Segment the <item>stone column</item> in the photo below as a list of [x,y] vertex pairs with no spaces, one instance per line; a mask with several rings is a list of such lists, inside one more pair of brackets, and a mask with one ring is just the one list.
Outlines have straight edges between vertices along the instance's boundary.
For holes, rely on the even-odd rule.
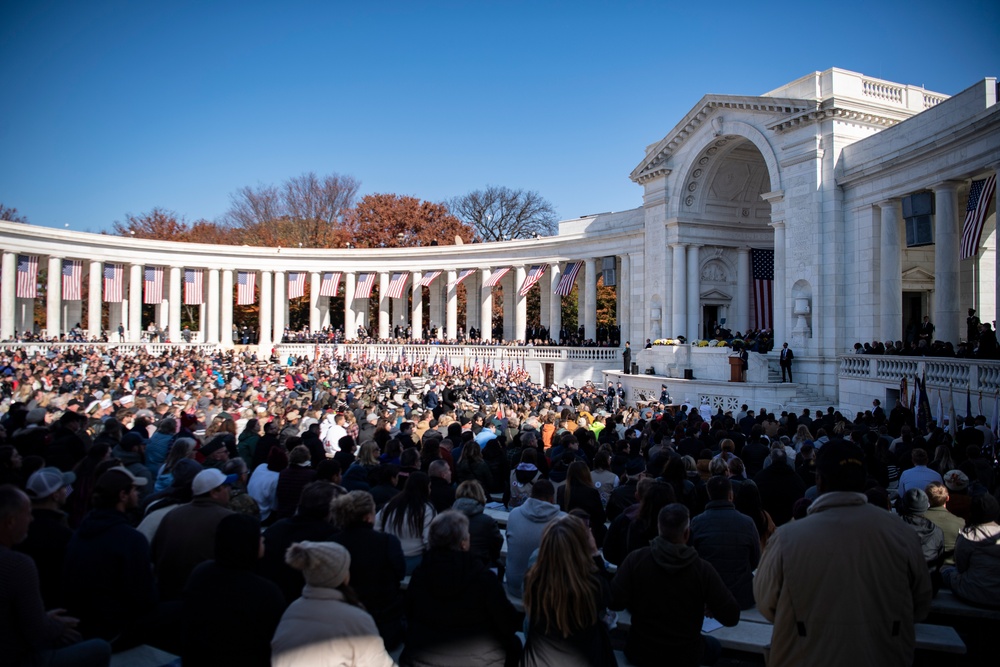
[[232,329],[233,325],[234,279],[234,274],[232,269],[224,269],[221,274],[221,308],[220,341],[224,347],[230,347],[235,343]]
[[62,258],[50,256],[48,262],[48,270],[46,304],[46,327],[49,337],[57,338],[64,329],[61,325],[62,293]]
[[773,293],[773,320],[774,346],[773,351],[776,355],[780,350],[783,343],[787,341],[788,322],[790,317],[790,310],[787,305],[786,292],[786,260],[785,225],[783,220],[771,222],[774,232],[774,270]]
[[438,327],[438,338],[440,338],[443,330],[442,301],[441,287],[442,283],[442,277],[438,276],[428,287],[429,297],[429,315],[428,330],[433,327]]
[[2,282],[0,282],[0,340],[6,341],[14,336],[16,304],[16,274],[17,254],[12,252],[3,252],[2,259]]
[[515,294],[516,286],[511,285],[514,283],[515,271],[508,271],[501,281],[503,293],[503,340],[514,340],[516,336],[515,319],[514,309],[515,305]]
[[265,358],[269,357],[272,344],[272,310],[274,296],[272,292],[272,273],[268,271],[260,271],[260,295],[259,326],[260,330],[258,339],[259,355]]
[[538,326],[541,328],[548,328],[549,313],[551,312],[551,303],[553,287],[551,283],[552,279],[552,274],[546,266],[546,271],[539,282],[538,287],[540,291],[539,308],[539,315]]
[[345,305],[344,328],[344,335],[346,340],[356,339],[357,335],[357,316],[354,307],[354,297],[356,289],[356,273],[352,272],[344,272],[343,276],[344,282],[344,301]]
[[475,272],[466,277],[463,283],[466,293],[465,326],[467,335],[472,328],[480,329],[480,304],[481,290],[479,284],[479,274]]
[[514,325],[513,338],[516,340],[526,340],[526,297],[520,295],[519,291],[525,280],[526,276],[526,267],[523,265],[517,265],[514,269],[514,285],[511,295],[514,300]]
[[491,268],[485,268],[481,270],[480,295],[480,327],[482,331],[481,340],[485,344],[493,339],[493,315],[492,288],[485,285],[490,280],[492,273]]
[[686,280],[688,276],[686,266],[686,246],[682,243],[672,244],[673,257],[672,288],[672,329],[664,334],[667,338],[674,338],[681,335],[688,336],[688,318]]
[[129,314],[126,325],[128,329],[127,338],[130,342],[140,342],[142,330],[142,317],[143,265],[131,263],[128,294],[128,308]]
[[88,333],[90,337],[99,338],[102,330],[102,298],[103,276],[103,263],[95,260],[90,262],[89,274],[88,301]]
[[285,320],[286,290],[286,275],[284,271],[275,271],[273,274],[273,310],[272,317],[273,321],[272,340],[274,344],[278,344],[282,342],[284,329],[286,324]]
[[390,301],[386,294],[388,290],[390,275],[386,272],[381,272],[378,274],[379,286],[379,291],[378,310],[379,314],[378,321],[378,338],[383,339],[388,338],[390,326]]
[[445,283],[446,295],[446,335],[447,339],[453,340],[457,338],[458,332],[458,288],[454,283],[457,278],[457,272],[454,270],[449,270],[445,273],[447,279]]
[[411,307],[411,332],[414,339],[420,339],[422,335],[423,319],[423,289],[420,285],[422,278],[422,272],[418,271],[414,271],[411,275],[411,288],[412,292]]
[[879,255],[880,319],[879,335],[881,341],[892,341],[901,339],[903,333],[902,310],[901,247],[900,221],[901,217],[901,203],[898,198],[878,203],[881,214]]
[[558,343],[560,330],[562,328],[561,319],[562,296],[554,293],[555,288],[557,287],[561,279],[561,268],[559,263],[555,261],[549,268],[551,288],[550,290],[551,294],[549,304],[550,308],[548,312],[548,326],[551,338]]
[[182,278],[181,279],[182,271],[181,267],[173,266],[169,268],[169,305],[168,328],[168,337],[172,343],[176,343],[181,342]]
[[597,279],[596,260],[592,258],[585,259],[585,268],[586,272],[585,283],[584,316],[583,318],[585,330],[584,338],[596,341],[597,331]]
[[82,318],[83,305],[81,300],[69,300],[63,302],[62,315],[63,330],[68,332],[72,328],[79,322],[82,326],[83,316]]
[[687,315],[687,335],[689,341],[703,338],[700,326],[700,245],[692,244],[687,247],[687,279],[686,283],[687,301],[686,307]]
[[932,321],[935,326],[934,338],[940,340],[957,344],[960,337],[960,245],[961,231],[957,208],[957,182],[948,181],[935,185],[935,270],[934,314]]
[[220,341],[220,280],[219,269],[211,267],[208,271],[208,288],[206,309],[207,315],[206,342],[217,345]]
[[743,335],[749,328],[749,317],[750,309],[749,296],[752,290],[751,282],[750,251],[749,247],[738,247],[737,252],[737,278],[736,297],[733,301],[733,321],[732,326],[728,326],[734,333],[739,332]]
[[321,298],[319,294],[321,282],[321,276],[319,272],[310,272],[309,317],[309,322],[310,332],[314,334],[322,328],[321,321],[321,305],[320,307]]
[[[631,255],[626,253],[620,256],[620,269],[616,291],[617,299],[617,316],[621,339],[621,345],[631,340],[631,304],[632,300],[631,287],[632,282],[631,265]],[[645,344],[640,339],[639,344]]]

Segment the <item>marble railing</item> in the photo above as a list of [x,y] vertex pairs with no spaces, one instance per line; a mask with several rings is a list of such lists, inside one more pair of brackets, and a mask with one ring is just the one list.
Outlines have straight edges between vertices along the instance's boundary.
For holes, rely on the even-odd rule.
[[78,342],[60,342],[56,343],[34,342],[5,342],[0,344],[0,351],[19,349],[25,350],[30,354],[46,353],[51,350],[58,351],[83,348],[94,348],[106,350],[113,350],[117,352],[131,355],[141,351],[157,356],[169,350],[180,348],[185,349],[214,350],[219,345],[194,343],[187,344],[181,343],[152,343]]
[[867,355],[842,355],[840,359],[839,377],[897,384],[905,377],[911,382],[913,377],[924,377],[929,386],[950,387],[993,394],[1000,391],[1000,361],[994,360],[927,357],[910,357]]
[[319,347],[322,355],[351,359],[358,359],[365,356],[369,359],[395,361],[405,358],[410,361],[424,361],[429,363],[448,362],[455,366],[478,362],[510,363],[517,365],[525,361],[614,361],[620,358],[621,351],[617,348],[543,347],[520,346],[452,345],[347,344],[318,345],[311,343],[285,343],[277,345],[279,356],[286,359],[288,355],[313,357]]

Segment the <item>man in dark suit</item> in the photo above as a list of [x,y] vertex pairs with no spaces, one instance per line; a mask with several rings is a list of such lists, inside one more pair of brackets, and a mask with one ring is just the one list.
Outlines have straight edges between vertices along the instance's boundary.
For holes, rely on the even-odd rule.
[[623,373],[626,374],[630,374],[631,354],[630,342],[626,340],[625,348],[623,352],[623,366],[624,364]]
[[782,372],[782,382],[786,382],[786,372],[789,383],[793,381],[792,376],[792,361],[794,357],[793,352],[788,346],[787,342],[783,344],[780,354],[780,360],[779,364]]

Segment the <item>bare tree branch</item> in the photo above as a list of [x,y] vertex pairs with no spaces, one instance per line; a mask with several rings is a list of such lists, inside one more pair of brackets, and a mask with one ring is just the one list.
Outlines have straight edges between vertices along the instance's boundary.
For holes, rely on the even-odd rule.
[[552,235],[556,233],[556,213],[552,205],[537,192],[508,188],[504,186],[487,186],[485,190],[477,190],[451,200],[449,206],[452,214],[473,227],[480,238],[485,241],[496,241]]
[[26,224],[30,224],[26,216],[19,214],[16,208],[8,207],[1,202],[0,203],[0,220]]

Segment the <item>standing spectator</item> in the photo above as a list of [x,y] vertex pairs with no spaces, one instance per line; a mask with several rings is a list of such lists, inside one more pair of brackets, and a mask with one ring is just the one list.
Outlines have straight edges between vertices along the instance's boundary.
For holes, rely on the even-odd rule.
[[305,542],[293,544],[286,553],[286,563],[302,572],[306,582],[302,595],[285,611],[271,642],[272,651],[271,658],[273,667],[290,667],[302,665],[336,665],[346,667],[390,667],[394,664],[384,647],[373,619],[361,606],[354,591],[349,586],[351,557],[347,550],[337,542]]
[[430,500],[436,511],[441,512],[447,510],[453,505],[455,498],[455,488],[452,482],[452,472],[447,462],[441,459],[430,462],[428,469],[428,474],[430,481]]
[[778,527],[791,520],[792,508],[796,500],[804,496],[806,488],[804,482],[789,463],[787,454],[783,448],[773,448],[768,458],[770,463],[753,478],[759,490],[763,509],[767,511]]
[[[739,605],[712,566],[700,558],[694,548],[687,545],[690,534],[690,516],[687,507],[677,502],[663,507],[658,517],[658,535],[649,546],[631,553],[619,568],[612,583],[612,609],[628,609],[632,616],[632,625],[626,641],[625,655],[632,664],[642,667],[663,665],[663,656],[670,656],[672,665],[692,666],[714,664],[722,651],[718,640],[700,633],[706,607],[713,617],[725,626],[735,626],[739,620]],[[658,595],[651,595],[649,591],[659,591]]]
[[276,504],[273,513],[274,519],[280,519],[292,517],[299,502],[300,496],[303,488],[315,479],[317,473],[311,466],[311,456],[308,448],[303,445],[298,445],[291,450],[287,467],[279,473],[275,494]]
[[728,477],[716,476],[709,479],[707,486],[709,500],[703,513],[693,518],[691,522],[691,544],[702,558],[714,567],[743,610],[754,606],[753,589],[753,572],[758,566],[761,553],[760,539],[753,520],[736,510],[733,501],[732,485]]
[[41,587],[42,598],[46,609],[57,609],[61,603],[61,586],[62,570],[68,546],[73,534],[68,524],[68,516],[63,510],[76,476],[71,472],[65,473],[54,467],[47,467],[34,472],[29,478],[26,487],[32,503],[32,519],[26,539],[17,546],[16,550],[29,555],[35,562]]
[[[270,642],[285,606],[281,592],[275,584],[256,574],[254,570],[261,553],[262,540],[259,520],[245,514],[233,514],[224,518],[218,525],[215,535],[215,558],[197,566],[187,581],[182,595],[182,644],[181,657],[184,667],[211,667],[231,663],[251,667],[266,667],[270,665]],[[220,614],[217,608],[219,600],[226,600],[226,613]]]
[[390,501],[376,517],[376,529],[396,536],[401,543],[407,566],[407,574],[411,574],[422,559],[427,543],[430,523],[436,513],[434,508],[429,501],[430,479],[426,474],[418,472],[411,474],[403,490]]
[[[754,593],[761,613],[774,624],[769,665],[825,664],[833,654],[841,664],[912,665],[915,639],[915,623],[923,619],[929,611],[932,591],[929,573],[915,532],[890,513],[868,503],[863,493],[866,477],[863,451],[852,443],[835,440],[821,448],[817,470],[818,497],[808,509],[809,518],[780,527],[765,550],[754,581]],[[816,576],[816,563],[823,563],[824,577]],[[874,623],[870,619],[882,619],[886,622]]]
[[908,491],[912,489],[924,490],[927,485],[933,482],[942,483],[943,479],[940,473],[928,467],[928,458],[926,450],[918,447],[911,450],[912,467],[902,473],[899,478],[898,491],[900,497],[905,496]]
[[925,491],[928,497],[929,507],[924,516],[938,526],[942,531],[944,539],[944,565],[954,565],[954,554],[957,538],[959,534],[965,526],[965,522],[953,514],[945,507],[949,497],[947,487],[941,483],[932,483],[927,486]]
[[508,550],[506,562],[506,587],[507,593],[516,597],[523,597],[523,581],[531,554],[541,544],[541,536],[545,527],[551,520],[565,515],[555,503],[555,491],[550,481],[542,479],[534,483],[531,496],[524,504],[510,512],[506,530]]
[[597,544],[603,544],[606,531],[605,522],[607,518],[601,499],[599,491],[595,488],[587,464],[582,461],[575,461],[570,464],[567,472],[566,483],[560,487],[557,493],[557,499],[561,508],[566,512],[578,508],[586,512],[590,518],[589,526]]
[[461,483],[456,490],[456,500],[452,508],[466,515],[469,520],[469,528],[471,544],[469,550],[473,557],[477,558],[488,568],[494,568],[499,567],[499,558],[503,542],[503,537],[500,532],[496,520],[489,515],[484,513],[485,505],[487,501],[485,493],[481,485],[476,480],[470,480]]
[[544,530],[537,559],[526,575],[524,600],[527,626],[525,652],[521,665],[525,667],[541,667],[551,665],[588,665],[592,667],[618,666],[603,617],[611,596],[607,579],[601,575],[604,567],[591,535],[582,521],[572,516],[549,522]]

